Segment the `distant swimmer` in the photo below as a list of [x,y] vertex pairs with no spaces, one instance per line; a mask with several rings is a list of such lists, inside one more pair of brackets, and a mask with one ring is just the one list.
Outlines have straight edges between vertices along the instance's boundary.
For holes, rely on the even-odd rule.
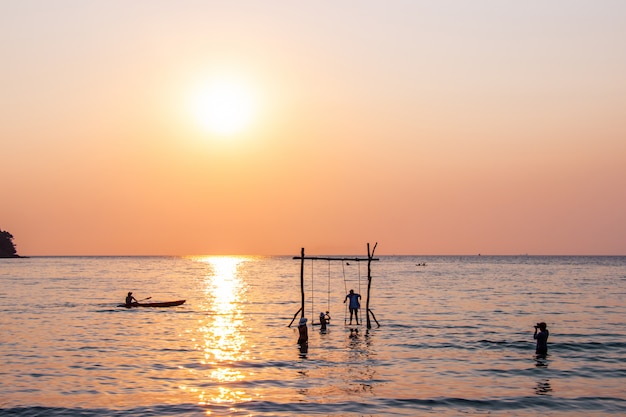
[[351,289],[344,299],[344,304],[348,299],[349,301],[350,320],[349,324],[352,324],[353,315],[355,317],[357,326],[359,324],[358,313],[360,306],[359,300],[361,299],[361,294],[355,293],[353,289]]
[[548,349],[547,343],[549,335],[549,330],[548,332],[547,326],[545,322],[539,322],[534,327],[534,333],[533,337],[536,341],[536,354],[543,356],[547,355]]
[[128,292],[127,297],[126,295],[125,303],[127,307],[131,307],[133,303],[133,300],[135,303],[139,303],[138,302],[132,294],[132,292]]

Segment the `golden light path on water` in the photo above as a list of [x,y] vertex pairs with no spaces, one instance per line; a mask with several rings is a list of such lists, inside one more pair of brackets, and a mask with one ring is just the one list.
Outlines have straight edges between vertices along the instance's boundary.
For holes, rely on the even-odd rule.
[[232,364],[246,359],[248,354],[245,348],[247,339],[242,331],[244,324],[241,306],[245,298],[246,289],[244,284],[237,273],[237,269],[247,258],[227,256],[195,257],[195,261],[207,264],[207,272],[203,282],[205,303],[202,307],[207,314],[204,319],[199,320],[197,332],[199,336],[195,341],[195,348],[202,353],[201,366],[209,370],[209,376],[215,388],[205,389],[181,387],[181,389],[197,394],[199,405],[237,403],[250,400],[243,391],[228,388],[228,383],[242,380],[246,377],[242,372],[234,368]]

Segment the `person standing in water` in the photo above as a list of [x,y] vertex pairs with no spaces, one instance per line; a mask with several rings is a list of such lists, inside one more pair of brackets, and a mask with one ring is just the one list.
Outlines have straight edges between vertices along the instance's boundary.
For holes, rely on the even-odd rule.
[[307,319],[304,317],[302,317],[299,322],[298,329],[299,333],[298,344],[302,347],[307,346],[308,344],[308,336]]
[[547,343],[549,335],[549,330],[548,332],[547,326],[545,322],[539,322],[534,327],[534,333],[533,337],[536,341],[536,354],[543,356],[547,355],[548,349]]
[[351,289],[344,299],[344,304],[348,299],[349,301],[350,320],[349,324],[352,324],[353,314],[355,318],[357,326],[359,324],[358,313],[359,307],[360,309],[360,304],[359,300],[361,299],[361,294],[355,293],[353,289]]
[[327,329],[327,322],[325,313],[321,312],[320,313],[319,318],[321,327],[321,331],[326,331]]

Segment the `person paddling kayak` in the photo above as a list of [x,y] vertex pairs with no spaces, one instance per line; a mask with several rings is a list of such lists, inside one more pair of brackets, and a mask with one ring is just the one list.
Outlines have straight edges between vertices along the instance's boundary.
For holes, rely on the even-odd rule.
[[128,307],[131,307],[133,302],[138,303],[138,301],[132,294],[132,292],[128,292],[128,296],[127,294],[125,301],[125,305]]

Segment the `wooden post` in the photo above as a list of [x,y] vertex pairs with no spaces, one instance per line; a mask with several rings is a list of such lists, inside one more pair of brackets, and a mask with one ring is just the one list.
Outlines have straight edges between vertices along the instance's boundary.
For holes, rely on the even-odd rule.
[[295,314],[291,322],[290,323],[287,327],[291,327],[291,326],[302,309],[299,309]]
[[304,317],[305,313],[305,300],[304,279],[304,268],[305,256],[304,248],[301,248],[301,275],[300,279],[301,285],[301,317]]
[[371,264],[374,254],[375,249],[377,245],[377,242],[372,249],[370,254],[370,246],[368,242],[367,246],[368,258],[367,270],[368,284],[367,290],[366,309],[366,323],[367,329],[371,329],[370,310],[369,306],[371,287],[371,283],[372,279],[371,274]]

